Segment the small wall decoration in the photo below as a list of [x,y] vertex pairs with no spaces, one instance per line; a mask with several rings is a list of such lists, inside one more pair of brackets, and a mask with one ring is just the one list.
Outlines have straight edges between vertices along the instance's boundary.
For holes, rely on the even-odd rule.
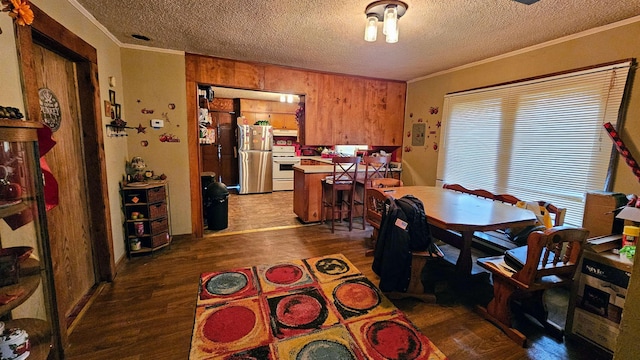
[[141,123],[138,124],[140,125],[136,128],[137,130],[138,135],[140,133],[146,133],[146,127],[143,127]]
[[153,109],[149,109],[143,108],[141,111],[142,114],[153,114],[154,112],[154,110]]
[[141,146],[143,147],[147,147],[149,144],[150,143],[146,140],[142,140],[140,143]]
[[177,106],[173,103],[170,103],[169,102],[168,107],[170,110],[174,110],[176,107]]
[[116,94],[114,90],[109,90],[109,100],[112,105],[115,105],[116,103]]
[[42,88],[38,90],[39,97],[39,101],[44,124],[48,126],[53,132],[57,131],[60,127],[61,123],[61,112],[60,105],[56,96],[50,89],[46,88]]
[[437,107],[430,107],[430,113],[431,115],[438,114],[439,110],[439,108]]
[[[8,12],[8,14],[14,21],[18,25],[22,26],[31,25],[34,19],[34,15],[32,10],[27,0],[2,0],[0,4],[4,6],[2,9],[3,12]],[[0,34],[2,34],[2,30],[0,27]]]
[[425,138],[426,124],[424,123],[416,123],[418,124],[413,124],[412,129],[412,133],[413,133],[411,145],[414,146],[424,146],[425,144]]
[[[163,119],[168,123],[172,123],[171,122],[170,120],[167,112],[163,112],[162,115]],[[179,126],[178,124],[177,126]]]
[[172,134],[165,133],[161,135],[160,136],[159,138],[160,142],[180,142],[180,139],[176,137],[176,136]]
[[110,117],[114,116],[113,115],[112,110],[113,112],[112,106],[110,101],[105,100],[104,102],[105,116]]
[[114,104],[114,113],[115,119],[121,119],[121,105],[119,104]]

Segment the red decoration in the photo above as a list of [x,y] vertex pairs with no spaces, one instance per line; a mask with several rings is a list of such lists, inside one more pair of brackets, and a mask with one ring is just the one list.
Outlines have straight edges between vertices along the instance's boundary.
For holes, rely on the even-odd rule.
[[603,125],[612,139],[618,151],[622,156],[631,169],[634,174],[640,182],[640,167],[633,157],[630,152],[621,139],[611,123],[609,122]]
[[146,133],[146,127],[143,127],[141,124],[141,122],[138,127],[135,129],[137,129],[137,133]]

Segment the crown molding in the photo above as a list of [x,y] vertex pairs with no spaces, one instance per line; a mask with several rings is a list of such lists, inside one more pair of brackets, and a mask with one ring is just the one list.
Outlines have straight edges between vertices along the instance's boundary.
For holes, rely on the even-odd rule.
[[161,53],[171,54],[178,55],[184,55],[185,53],[184,51],[168,49],[152,47],[143,45],[129,44],[122,44],[121,47],[122,48],[138,50],[147,51],[151,51]]
[[613,23],[590,29],[581,32],[556,39],[528,47],[503,54],[478,61],[441,71],[407,81],[407,83],[411,83],[457,71],[492,62],[544,48],[598,33],[637,22],[640,22],[640,16],[636,16]]
[[70,4],[76,8],[79,12],[118,46],[121,48],[125,48],[138,50],[151,51],[162,53],[172,54],[179,55],[183,55],[186,53],[183,51],[173,50],[160,48],[156,48],[142,45],[127,44],[120,41],[90,13],[80,4],[75,0],[68,0]]
[[113,34],[109,32],[107,28],[105,27],[90,13],[80,4],[75,0],[67,0],[73,6],[93,24],[100,30],[110,39],[119,46],[122,47],[123,43],[118,40]]

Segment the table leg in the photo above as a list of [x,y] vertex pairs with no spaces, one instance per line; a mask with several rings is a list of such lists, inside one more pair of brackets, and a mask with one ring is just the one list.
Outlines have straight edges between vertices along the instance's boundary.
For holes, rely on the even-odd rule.
[[471,275],[472,266],[471,247],[473,236],[474,231],[461,231],[462,237],[462,246],[460,250],[459,256],[456,263],[456,271],[457,275],[461,278],[465,278]]

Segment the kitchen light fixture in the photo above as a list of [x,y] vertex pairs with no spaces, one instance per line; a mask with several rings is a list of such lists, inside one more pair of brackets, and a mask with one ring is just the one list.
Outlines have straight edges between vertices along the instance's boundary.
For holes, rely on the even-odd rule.
[[374,42],[377,38],[377,27],[379,21],[383,21],[383,33],[386,37],[386,43],[396,43],[398,40],[399,31],[398,24],[398,19],[403,16],[408,8],[407,4],[401,1],[386,0],[372,2],[366,7],[365,12],[367,19],[365,31],[365,40],[369,42]]

